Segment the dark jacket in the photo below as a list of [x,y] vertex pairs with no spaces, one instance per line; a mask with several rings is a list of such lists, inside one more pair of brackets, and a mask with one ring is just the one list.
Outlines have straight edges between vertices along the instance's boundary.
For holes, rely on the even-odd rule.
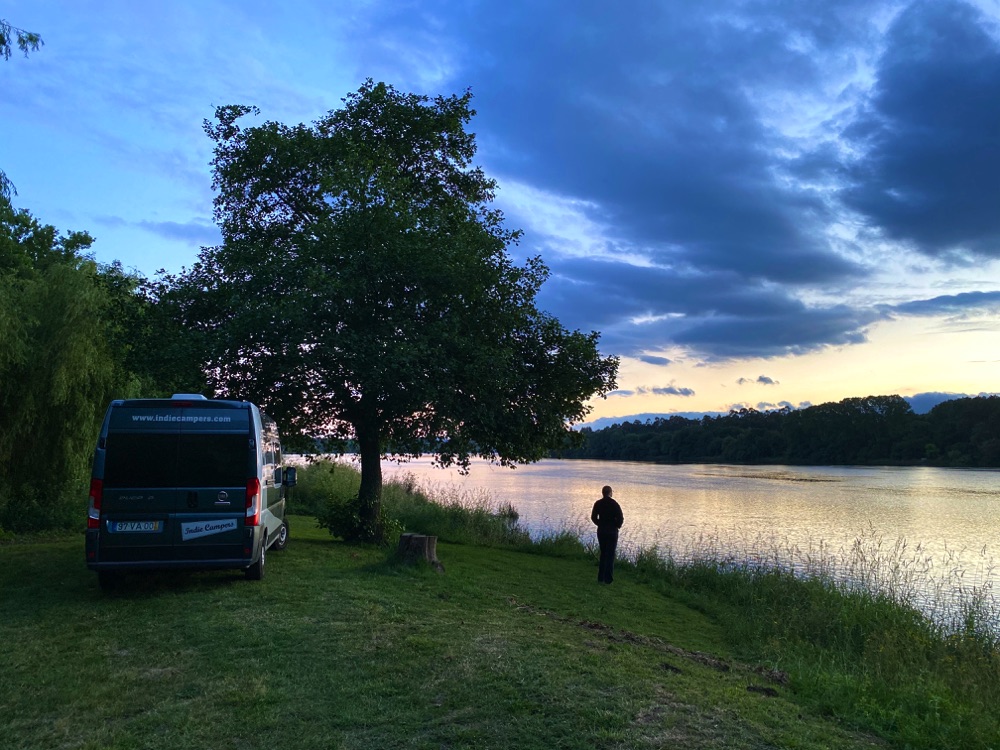
[[591,520],[599,529],[606,528],[621,529],[624,520],[622,510],[619,504],[612,497],[603,497],[594,504],[591,516]]

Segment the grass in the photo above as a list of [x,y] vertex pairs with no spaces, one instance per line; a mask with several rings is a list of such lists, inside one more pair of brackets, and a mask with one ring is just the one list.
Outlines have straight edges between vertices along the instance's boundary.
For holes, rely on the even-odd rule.
[[[645,549],[620,566],[614,587],[597,586],[594,552],[567,531],[531,542],[519,531],[511,509],[491,505],[488,498],[447,496],[432,504],[407,481],[388,489],[384,501],[411,531],[440,532],[437,552],[445,570],[399,565],[388,551],[337,543],[308,516],[293,516],[290,548],[270,556],[267,579],[247,583],[238,571],[131,576],[124,591],[108,597],[84,565],[82,536],[40,537],[1,546],[0,707],[5,723],[0,748],[258,748],[286,745],[297,748],[656,748],[1000,748],[1000,667],[996,638],[973,607],[965,626],[946,628],[890,597],[847,588],[820,573],[806,579],[772,567],[706,559],[681,563]],[[321,507],[324,496],[352,491],[351,471],[319,465],[303,471],[297,509]]]
[[4,547],[0,583],[4,598],[0,635],[0,706],[5,723],[0,748],[297,748],[448,747],[517,748],[742,747],[853,748],[879,745],[831,717],[806,711],[782,679],[733,658],[722,624],[667,595],[653,591],[626,570],[613,587],[597,587],[594,563],[471,545],[438,544],[445,571],[394,565],[382,550],[352,547],[335,542],[308,517],[293,517],[290,548],[270,556],[267,579],[248,583],[237,573],[215,572],[135,576],[120,595],[103,595],[84,566],[81,537]]

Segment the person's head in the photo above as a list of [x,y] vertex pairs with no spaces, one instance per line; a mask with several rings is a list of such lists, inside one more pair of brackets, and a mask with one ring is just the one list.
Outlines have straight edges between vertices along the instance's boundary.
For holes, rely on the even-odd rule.
[[602,493],[603,497],[611,497],[612,495],[612,487],[607,485],[602,488]]

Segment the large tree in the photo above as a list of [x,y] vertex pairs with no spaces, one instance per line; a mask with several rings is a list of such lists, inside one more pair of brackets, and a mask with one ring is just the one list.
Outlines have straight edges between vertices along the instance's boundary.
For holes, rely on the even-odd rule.
[[536,460],[565,440],[571,423],[588,413],[587,399],[614,389],[618,361],[598,354],[598,334],[570,331],[535,305],[536,294],[549,273],[538,257],[516,265],[506,251],[518,238],[492,205],[496,183],[472,164],[476,138],[465,128],[474,114],[468,94],[430,99],[369,81],[312,126],[271,122],[243,128],[238,121],[257,110],[243,106],[220,107],[205,130],[214,141],[215,211],[225,242],[203,250],[196,265],[175,280],[174,300],[186,322],[212,342],[205,366],[218,393],[262,403],[291,434],[354,439],[361,461],[360,513],[368,536],[380,536],[381,457],[435,453],[440,463],[466,466],[473,455],[507,465]]

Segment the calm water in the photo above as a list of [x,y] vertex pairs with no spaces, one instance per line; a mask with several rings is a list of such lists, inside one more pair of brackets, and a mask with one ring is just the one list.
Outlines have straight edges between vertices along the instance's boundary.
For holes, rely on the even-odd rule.
[[931,612],[954,605],[955,594],[968,596],[973,588],[985,589],[989,595],[1000,573],[993,570],[992,556],[1000,546],[1000,471],[926,468],[813,467],[697,465],[669,466],[631,462],[547,461],[510,470],[478,462],[466,478],[454,471],[434,468],[428,458],[400,465],[388,462],[383,466],[386,478],[408,473],[416,476],[420,485],[438,494],[462,494],[471,499],[487,493],[496,502],[509,502],[517,508],[523,525],[534,535],[570,528],[588,541],[594,538],[588,512],[604,484],[612,485],[626,517],[621,542],[626,549],[652,546],[683,560],[701,556],[772,561],[802,569],[821,569],[875,587],[894,588]]

